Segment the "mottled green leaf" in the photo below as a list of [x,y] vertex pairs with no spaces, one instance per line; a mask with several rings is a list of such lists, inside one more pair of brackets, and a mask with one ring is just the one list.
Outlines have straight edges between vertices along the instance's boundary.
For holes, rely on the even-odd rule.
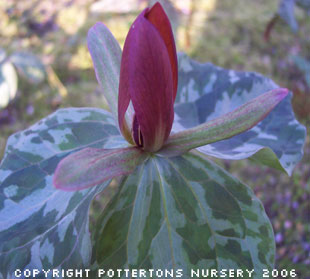
[[[250,189],[239,181],[232,177],[218,166],[197,154],[189,153],[181,157],[165,158],[153,156],[133,173],[123,178],[118,192],[104,211],[98,222],[96,232],[93,238],[95,249],[93,255],[93,260],[97,268],[109,269],[128,268],[173,270],[182,269],[183,279],[191,278],[190,273],[191,269],[255,269],[255,274],[252,278],[261,278],[262,268],[272,268],[274,260],[274,246],[273,231],[262,205]],[[245,274],[244,278],[250,278]],[[125,278],[124,273],[121,278]]]
[[55,187],[67,191],[74,191],[83,189],[98,185],[98,184],[119,176],[130,174],[148,155],[140,149],[135,147],[130,147],[126,148],[107,149],[95,148],[86,148],[71,154],[65,158],[59,163],[55,172],[53,182]]
[[42,81],[45,77],[45,67],[39,58],[31,53],[27,52],[14,52],[10,57],[10,61],[16,66],[20,74],[24,77],[29,81],[33,83],[38,83]]
[[0,64],[0,109],[6,107],[11,100],[16,96],[17,88],[17,81],[18,81],[16,72],[12,64],[8,61],[2,61]]
[[[182,53],[179,57],[179,83],[177,99],[178,104],[175,107],[175,119],[173,130],[175,132],[181,131],[187,128],[191,128],[216,118],[235,109],[241,105],[268,91],[279,87],[273,81],[257,73],[243,72],[228,70],[215,66],[209,63],[201,64],[190,59]],[[252,156],[260,150],[266,148],[265,152],[273,152],[276,156],[272,154],[269,156],[268,165],[278,167],[290,174],[303,155],[303,148],[305,140],[305,129],[295,118],[290,102],[291,94],[288,95],[265,119],[248,131],[229,139],[210,144],[199,148],[200,151],[212,156],[225,159],[244,159]],[[261,156],[256,159],[260,160]]]
[[91,249],[88,228],[88,208],[93,197],[106,186],[108,182],[93,188],[73,193],[56,190],[52,184],[53,174],[59,161],[69,154],[85,147],[104,148],[114,148],[123,147],[127,145],[120,135],[111,114],[103,110],[88,108],[83,109],[65,109],[59,110],[26,130],[12,135],[8,141],[3,160],[0,167],[0,278],[8,278],[15,269],[36,268],[75,268],[89,265]]

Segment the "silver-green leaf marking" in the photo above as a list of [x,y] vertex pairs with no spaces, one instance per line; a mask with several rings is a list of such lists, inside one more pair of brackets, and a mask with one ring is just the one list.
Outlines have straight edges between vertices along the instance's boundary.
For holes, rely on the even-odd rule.
[[253,278],[261,278],[262,268],[272,268],[274,260],[274,244],[272,228],[261,204],[250,189],[217,166],[199,155],[190,153],[181,157],[175,157],[168,159],[155,156],[150,159],[129,176],[123,178],[118,192],[107,207],[98,221],[97,230],[93,238],[96,244],[93,259],[97,267],[105,269],[112,268],[169,269],[183,269],[183,279],[190,278],[190,269],[222,269],[226,268],[255,269],[255,274]]

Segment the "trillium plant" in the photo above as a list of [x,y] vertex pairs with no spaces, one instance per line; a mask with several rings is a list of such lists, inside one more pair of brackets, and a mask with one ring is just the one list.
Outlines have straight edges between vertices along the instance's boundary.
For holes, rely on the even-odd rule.
[[[129,30],[122,52],[114,37],[103,23],[98,23],[88,31],[88,44],[98,81],[111,111],[93,108],[69,108],[59,110],[26,130],[13,135],[9,138],[0,170],[0,278],[10,278],[17,268],[22,272],[27,269],[62,271],[77,268],[89,268],[96,279],[98,270],[111,270],[110,275],[102,273],[102,277],[149,278],[152,270],[159,271],[152,278],[171,277],[191,278],[193,270],[200,279],[202,270],[221,270],[228,269],[253,270],[253,273],[244,273],[243,278],[261,278],[264,269],[273,269],[275,248],[272,228],[262,205],[251,189],[210,160],[210,156],[231,160],[248,158],[253,161],[291,174],[294,167],[301,158],[305,137],[305,128],[298,123],[293,114],[290,103],[291,93],[286,89],[280,88],[271,80],[255,73],[239,72],[193,61],[184,54],[177,54],[170,22],[161,5],[157,2],[152,8],[146,8],[136,19]],[[101,214],[90,235],[88,225],[88,211],[92,199],[112,182],[112,178],[118,185],[117,191]],[[144,271],[137,275],[125,273],[126,269]]]

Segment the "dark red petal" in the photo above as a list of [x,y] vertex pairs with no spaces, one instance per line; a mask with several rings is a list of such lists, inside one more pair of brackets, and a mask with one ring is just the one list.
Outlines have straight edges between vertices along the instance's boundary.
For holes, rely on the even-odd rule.
[[167,48],[172,69],[173,80],[174,96],[174,101],[177,93],[178,79],[178,69],[176,49],[173,33],[169,19],[166,14],[164,10],[158,1],[152,8],[145,13],[145,17],[153,24],[160,34]]
[[163,40],[156,28],[144,17],[145,11],[141,13],[133,24],[127,36],[124,47],[121,64],[119,92],[119,115],[120,127],[122,124],[122,120],[124,113],[124,107],[128,105],[129,95],[132,102],[141,131],[143,138],[143,146],[146,151],[157,151],[168,137],[170,133],[174,116],[173,105],[173,83],[172,74],[168,52]]

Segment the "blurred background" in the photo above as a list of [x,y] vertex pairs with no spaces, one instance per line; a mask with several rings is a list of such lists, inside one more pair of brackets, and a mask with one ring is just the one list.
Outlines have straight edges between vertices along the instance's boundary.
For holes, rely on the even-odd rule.
[[[186,52],[189,56],[201,62],[211,62],[219,66],[236,70],[253,71],[259,72],[271,78],[282,87],[286,87],[294,91],[293,106],[297,119],[308,128],[304,157],[291,177],[274,170],[256,165],[246,160],[233,162],[216,160],[221,165],[251,187],[262,201],[273,226],[277,245],[276,262],[277,268],[295,268],[302,279],[310,278],[310,138],[309,134],[310,112],[310,4],[308,0],[296,0],[296,6],[284,6],[277,0],[161,0],[163,5],[171,20],[177,44],[178,51]],[[108,107],[97,85],[91,59],[86,44],[87,31],[95,22],[100,21],[105,23],[122,46],[131,23],[143,8],[154,3],[154,0],[26,0],[0,0],[0,159],[2,158],[7,138],[13,133],[26,128],[61,107]],[[91,225],[116,189],[111,187],[95,200],[92,206]]]

